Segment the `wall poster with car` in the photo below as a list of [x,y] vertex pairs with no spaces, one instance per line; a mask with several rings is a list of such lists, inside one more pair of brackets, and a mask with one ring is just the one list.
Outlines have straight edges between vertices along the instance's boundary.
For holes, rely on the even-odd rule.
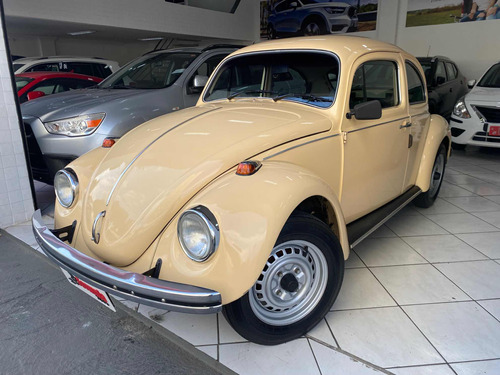
[[500,19],[500,0],[468,0],[464,1],[454,0],[408,0],[406,27],[433,25],[453,23],[475,22],[489,20],[496,20]]
[[273,39],[287,37],[345,33],[350,32],[375,30],[377,21],[378,0],[346,0],[342,1],[314,0],[261,0],[260,25],[262,39]]

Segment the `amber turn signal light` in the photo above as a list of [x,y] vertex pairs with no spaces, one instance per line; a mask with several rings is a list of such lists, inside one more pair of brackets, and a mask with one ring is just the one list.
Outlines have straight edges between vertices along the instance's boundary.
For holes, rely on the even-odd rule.
[[256,161],[246,161],[239,163],[236,173],[238,175],[244,176],[248,176],[253,174],[257,172],[260,168],[261,167],[261,163]]
[[105,148],[110,148],[116,143],[116,139],[112,138],[105,138],[102,144],[102,147]]

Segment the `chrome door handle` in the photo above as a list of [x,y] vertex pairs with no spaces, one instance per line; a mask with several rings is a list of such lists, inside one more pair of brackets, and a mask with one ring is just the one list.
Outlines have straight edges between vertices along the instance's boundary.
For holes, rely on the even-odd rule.
[[92,236],[91,240],[97,244],[99,243],[100,239],[100,233],[97,233],[96,235],[96,227],[99,221],[102,217],[105,217],[106,211],[101,211],[96,217],[93,224],[92,231]]
[[411,127],[412,125],[412,123],[408,121],[406,121],[406,122],[401,125],[400,124],[400,129],[407,128]]

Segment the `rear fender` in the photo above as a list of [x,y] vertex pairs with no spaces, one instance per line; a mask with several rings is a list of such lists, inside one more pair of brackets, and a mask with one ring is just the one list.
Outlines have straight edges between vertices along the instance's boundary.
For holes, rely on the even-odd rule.
[[431,174],[435,159],[440,145],[444,142],[447,152],[447,159],[449,158],[451,147],[450,149],[451,141],[451,135],[448,124],[444,118],[438,115],[431,115],[429,123],[429,127],[422,155],[417,178],[416,184],[424,193],[430,188],[430,182]]
[[[167,280],[191,284],[216,290],[222,294],[223,303],[227,304],[241,297],[252,287],[261,272],[284,225],[297,206],[306,199],[312,196],[322,196],[331,205],[330,209],[335,213],[336,227],[331,229],[337,233],[344,252],[344,257],[348,258],[349,250],[346,228],[342,212],[336,195],[325,182],[307,170],[288,163],[270,161],[264,163],[261,169],[252,176],[237,176],[233,170],[217,179],[197,194],[169,224],[160,237],[153,263],[161,257],[163,262],[160,277]],[[192,208],[200,205],[206,206],[214,215],[220,228],[220,244],[214,255],[205,262],[198,263],[188,258],[181,248],[177,236],[177,225],[180,214],[186,209]]]

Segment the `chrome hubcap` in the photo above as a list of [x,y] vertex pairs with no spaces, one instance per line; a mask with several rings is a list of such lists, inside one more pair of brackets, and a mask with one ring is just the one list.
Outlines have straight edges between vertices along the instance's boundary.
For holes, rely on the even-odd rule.
[[319,25],[318,25],[315,23],[311,23],[307,25],[305,29],[305,35],[309,36],[320,35],[321,30],[320,29]]
[[438,190],[442,180],[444,176],[445,157],[443,153],[439,153],[436,160],[432,171],[429,192],[431,197],[434,197]]
[[284,243],[274,248],[261,274],[249,293],[250,304],[253,311],[260,320],[268,324],[281,326],[295,323],[309,314],[318,304],[325,290],[328,276],[327,262],[322,252],[314,245],[306,241],[295,240]]

